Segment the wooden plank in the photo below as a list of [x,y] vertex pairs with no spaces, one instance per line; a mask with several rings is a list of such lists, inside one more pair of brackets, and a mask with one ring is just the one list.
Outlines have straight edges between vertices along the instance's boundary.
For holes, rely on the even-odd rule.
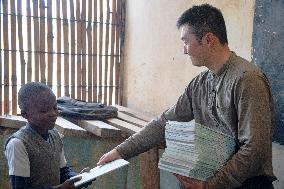
[[23,47],[23,38],[22,21],[22,0],[17,0],[17,11],[18,17],[17,15],[18,27],[18,33],[19,45],[21,68],[21,83],[22,85],[25,84],[25,65],[26,65],[24,56]]
[[69,87],[69,43],[68,38],[69,34],[68,29],[67,9],[67,0],[63,0],[62,3],[63,21],[63,33],[64,51],[64,95],[66,96],[70,96]]
[[86,73],[87,75],[86,66],[86,1],[84,1],[86,0],[82,1],[81,22],[82,25],[81,30],[81,34],[82,42],[81,40],[82,50],[82,100],[86,101]]
[[117,128],[110,125],[101,121],[95,120],[78,120],[78,125],[90,132],[96,135],[97,136],[104,138],[116,138],[121,137],[121,131]]
[[117,15],[116,8],[116,0],[112,0],[112,17],[111,34],[111,42],[110,46],[111,50],[109,51],[111,51],[110,56],[111,54],[110,61],[110,71],[109,88],[109,104],[112,105],[113,105],[113,94],[114,76],[113,78],[114,72],[114,64],[115,56],[114,52],[115,44],[115,30],[117,22],[116,21],[116,13]]
[[98,58],[97,53],[98,55],[97,48],[97,25],[98,27],[97,20],[97,0],[94,0],[93,21],[94,19],[93,36],[93,68],[93,102],[97,102],[97,74],[98,76],[97,69],[97,64]]
[[70,19],[71,31],[71,98],[75,99],[75,77],[76,79],[75,72],[75,57],[76,59],[75,52],[75,46],[76,48],[75,39],[75,24],[74,7],[74,1],[72,0],[70,0],[70,13],[71,21]]
[[134,125],[118,119],[116,118],[110,118],[106,120],[106,122],[113,126],[118,128],[123,131],[128,133],[129,134],[133,134],[140,131],[141,129],[141,128]]
[[40,81],[45,84],[46,84],[46,78],[45,74],[46,70],[45,53],[45,49],[46,37],[45,20],[45,0],[40,0],[40,33],[39,31],[40,37],[40,79],[41,77]]
[[15,0],[11,0],[10,3],[11,15],[12,13],[11,20],[11,50],[12,48],[11,57],[11,65],[12,73],[11,77],[12,89],[12,113],[13,115],[17,114],[17,82],[16,63],[16,38],[17,34],[16,33],[16,13],[15,4]]
[[88,102],[92,102],[92,75],[93,67],[92,69],[93,64],[92,59],[93,58],[92,55],[92,0],[89,0],[88,3],[88,25],[87,29],[88,47]]
[[81,59],[81,54],[82,50],[81,45],[81,30],[82,24],[81,24],[80,7],[80,0],[77,0],[76,3],[76,11],[77,29],[77,99],[81,100],[82,98],[82,86],[81,82],[82,76]]
[[[2,44],[2,16],[0,19],[0,79],[1,77],[0,82],[0,114],[1,116],[3,111],[2,109],[3,105],[2,107],[2,88],[3,90],[2,83],[3,85],[2,80],[2,71],[3,73],[2,66],[2,47],[3,49]],[[0,9],[2,12],[1,6],[2,8],[1,0],[0,2]]]
[[106,22],[105,39],[105,53],[104,61],[105,59],[104,66],[104,82],[103,93],[104,99],[103,103],[106,104],[108,104],[107,98],[108,94],[107,96],[108,80],[108,70],[109,62],[108,64],[109,56],[108,58],[109,41],[109,31],[110,13],[109,0],[107,0],[106,9],[107,7],[106,14]]
[[4,63],[5,61],[4,68],[4,114],[9,114],[9,75],[9,64],[10,66],[9,59],[9,50],[8,52],[9,46],[9,41],[8,22],[8,0],[4,0],[2,1],[3,7],[3,32],[4,50]]
[[115,56],[115,103],[113,104],[121,104],[120,101],[119,95],[120,93],[120,85],[119,87],[120,81],[120,63],[119,65],[120,57],[120,28],[122,23],[121,20],[121,0],[117,0],[117,13],[116,11],[117,17],[117,22],[115,36],[116,40],[115,41],[116,46],[115,49],[116,58]]
[[98,65],[99,69],[98,72],[99,76],[98,87],[98,102],[102,102],[102,59],[103,43],[103,0],[100,0],[100,17],[99,34],[99,56],[98,54],[99,58],[99,67]]
[[64,135],[69,136],[90,136],[86,130],[71,122],[61,117],[58,117],[55,124],[56,124],[55,126],[58,131]]
[[[56,19],[57,25],[57,33],[56,31],[57,39],[57,52],[62,52],[61,51],[61,21],[60,17],[61,18],[60,14],[61,10],[60,5],[61,0],[57,0],[56,3],[56,15],[57,21]],[[61,54],[59,53],[57,55],[57,96],[60,97],[61,95]]]
[[27,120],[22,117],[23,116],[9,115],[3,115],[5,116],[0,116],[0,126],[11,128],[17,128],[17,129],[25,125],[27,121]]
[[156,147],[146,152],[139,155],[140,165],[141,185],[141,189],[150,189],[148,188],[155,189],[159,189],[160,187],[160,177],[158,165],[159,158],[158,153],[158,148]]
[[[61,117],[58,117],[55,124],[55,128],[62,134],[68,136],[90,136],[86,130],[71,122]],[[21,116],[11,115],[6,115],[4,116],[0,116],[0,126],[12,128],[19,128],[25,125],[26,125],[27,122],[28,121]]]
[[53,41],[54,35],[53,37],[52,20],[52,0],[48,0],[47,3],[47,31],[48,29],[47,38],[48,58],[47,78],[47,84],[50,88],[52,87],[53,77]]
[[120,31],[119,29],[120,36],[119,34],[120,39],[119,50],[119,57],[120,57],[119,61],[118,70],[118,74],[119,74],[117,79],[119,87],[118,90],[118,101],[117,105],[122,103],[124,86],[124,80],[123,82],[124,76],[123,70],[124,72],[124,47],[125,43],[120,41],[124,41],[125,35],[125,22],[126,4],[126,0],[120,0],[120,17]]
[[138,111],[122,106],[118,105],[114,105],[119,111],[120,112],[124,113],[130,116],[134,117],[143,121],[149,122],[150,121],[154,118],[153,117],[146,115]]
[[148,122],[142,120],[132,116],[126,114],[122,112],[118,112],[118,116],[117,117],[122,120],[137,126],[141,128],[145,126]]
[[27,66],[27,82],[31,82],[32,76],[32,44],[31,27],[31,12],[30,1],[27,1],[26,4],[27,23],[27,47],[28,51]]
[[33,11],[34,29],[34,61],[34,76],[35,81],[39,81],[39,25],[38,8],[38,0],[34,0],[36,1],[33,1]]

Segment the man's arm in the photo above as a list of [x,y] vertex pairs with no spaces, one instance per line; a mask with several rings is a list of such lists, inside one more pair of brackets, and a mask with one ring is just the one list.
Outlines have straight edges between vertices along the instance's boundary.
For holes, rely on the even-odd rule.
[[245,75],[243,79],[241,79],[237,86],[236,95],[235,99],[236,103],[239,123],[238,124],[238,143],[239,149],[225,165],[211,178],[210,178],[206,184],[206,188],[214,189],[219,188],[234,188],[239,186],[247,179],[251,177],[256,176],[261,172],[263,172],[263,167],[272,163],[271,162],[272,150],[271,152],[273,125],[274,127],[274,114],[273,101],[268,82],[265,77],[252,73]]
[[116,149],[123,159],[128,159],[146,151],[150,149],[159,144],[165,140],[165,125],[168,120],[183,121],[189,121],[193,119],[192,106],[191,100],[190,85],[185,89],[185,91],[179,98],[176,104],[166,111],[162,113],[159,117],[153,120],[149,123],[139,132],[130,137],[124,142],[118,146],[117,145]]

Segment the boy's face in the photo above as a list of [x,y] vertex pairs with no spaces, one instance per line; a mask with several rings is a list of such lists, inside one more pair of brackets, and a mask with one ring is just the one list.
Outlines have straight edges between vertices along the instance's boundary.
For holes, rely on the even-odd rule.
[[43,133],[47,132],[49,130],[54,128],[56,119],[57,119],[58,113],[56,98],[51,92],[48,91],[46,92],[39,93],[36,99],[34,99],[33,103],[32,101],[30,106],[26,111],[26,116],[25,116],[29,123],[30,124],[37,130]]

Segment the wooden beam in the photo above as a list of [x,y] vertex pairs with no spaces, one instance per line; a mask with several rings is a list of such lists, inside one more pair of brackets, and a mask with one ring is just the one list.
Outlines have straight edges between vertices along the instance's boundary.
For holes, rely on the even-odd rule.
[[81,66],[82,70],[82,81],[81,79],[82,85],[82,100],[86,101],[86,91],[87,93],[86,84],[86,50],[86,1],[84,0],[81,5],[82,5],[81,18],[81,39],[82,57],[82,62]]
[[119,105],[115,105],[116,108],[121,112],[136,118],[141,120],[144,121],[148,122],[152,120],[153,118],[150,116],[144,114],[138,111],[125,107]]
[[27,46],[28,50],[27,67],[27,82],[31,82],[32,78],[32,46],[31,23],[31,12],[30,1],[27,1],[26,4],[27,23]]
[[[55,124],[55,128],[62,134],[68,136],[82,136],[80,137],[92,136],[86,130],[71,122],[61,117],[58,117]],[[6,115],[4,116],[0,116],[0,126],[12,128],[19,128],[25,125],[26,125],[27,122],[28,121],[21,116],[11,115]]]
[[62,3],[63,22],[63,33],[64,51],[64,95],[66,96],[70,96],[69,85],[69,49],[69,39],[68,41],[69,36],[69,32],[67,14],[67,0],[63,0]]
[[95,120],[78,120],[78,125],[90,132],[96,135],[97,136],[104,138],[110,138],[121,137],[121,133],[120,129],[119,129],[101,121]]
[[[11,69],[12,73],[11,77],[12,91],[12,113],[13,115],[17,114],[17,83],[16,62],[17,61],[16,56],[17,55],[16,50],[17,46],[16,48],[16,17],[15,0],[11,0],[10,3],[10,9],[12,14],[11,19],[11,50],[12,48],[11,57]],[[7,63],[6,61],[5,64]],[[11,94],[10,92],[9,94]]]
[[2,62],[5,62],[4,67],[4,114],[9,114],[9,87],[10,83],[9,78],[9,72],[10,68],[9,59],[9,50],[8,52],[9,46],[9,40],[8,21],[8,0],[4,0],[2,1],[3,9],[3,35],[4,53],[4,61]]
[[99,75],[98,84],[98,102],[102,103],[102,62],[103,64],[102,59],[103,43],[103,2],[105,1],[101,0],[100,0],[99,7],[99,15],[100,13],[99,20],[100,21],[99,28],[99,55],[98,53],[99,58],[98,75]]
[[97,53],[98,55],[97,48],[98,43],[97,36],[98,25],[97,22],[97,11],[98,13],[97,4],[97,0],[94,0],[94,4],[93,19],[94,23],[93,32],[93,56],[94,54],[93,61],[93,102],[97,102],[97,80],[98,72],[97,68],[98,58]]
[[0,116],[0,126],[12,128],[16,128],[17,129],[25,125],[27,121],[23,117],[14,115],[3,115],[5,116]]
[[111,119],[107,119],[106,122],[113,126],[118,128],[123,131],[129,134],[133,134],[140,131],[142,129],[134,125],[118,119],[114,118],[109,118]]
[[122,120],[135,125],[141,128],[145,126],[148,122],[142,120],[132,116],[126,114],[122,112],[118,112],[118,116],[117,117]]
[[34,50],[34,79],[35,81],[39,81],[39,47],[40,49],[39,42],[39,23],[38,6],[38,1],[33,1],[33,10],[34,32],[34,46],[33,44]]
[[105,35],[105,41],[104,39],[105,45],[104,43],[105,50],[104,55],[105,53],[104,60],[104,73],[103,75],[104,79],[103,96],[104,96],[103,103],[105,104],[109,104],[109,102],[107,100],[107,95],[108,81],[107,83],[108,77],[108,72],[109,56],[108,58],[109,50],[109,27],[110,15],[109,0],[107,0],[106,7],[107,11],[106,12],[106,18]]
[[81,31],[82,23],[80,13],[80,0],[76,0],[76,20],[77,20],[76,24],[77,28],[76,26],[77,33],[76,37],[77,47],[77,61],[76,59],[77,65],[77,99],[81,100],[82,98],[82,63],[82,57],[81,52],[82,54],[81,35],[82,35]]
[[92,54],[92,0],[89,0],[88,3],[88,19],[87,34],[88,52],[88,65],[87,63],[88,69],[88,81],[87,85],[88,91],[87,90],[88,96],[88,102],[93,102],[92,97],[93,97],[92,92],[93,92],[92,89],[93,83],[92,85],[93,78],[92,80],[93,74],[92,75],[93,67],[92,69],[93,64],[92,59],[93,59]]
[[71,32],[71,98],[75,98],[75,77],[76,79],[75,70],[75,62],[76,58],[75,53],[76,48],[75,33],[75,24],[74,7],[74,1],[72,0],[70,0],[70,14],[71,20],[70,18]]
[[47,79],[47,85],[51,88],[52,88],[53,78],[53,37],[54,39],[53,33],[52,16],[52,0],[48,0],[47,3],[47,31],[48,29],[47,36],[47,41],[48,55]]
[[44,0],[40,0],[40,5],[39,3],[40,11],[40,29],[39,33],[40,39],[39,37],[40,47],[40,82],[46,84],[46,69],[45,52],[46,38],[46,34],[45,17],[45,2]]
[[[56,0],[56,16],[58,19],[56,20],[57,28],[56,26],[57,46],[57,52],[61,52],[61,42],[62,38],[61,33],[62,33],[60,15],[61,11],[60,4],[61,0]],[[61,54],[57,54],[57,87],[57,96],[60,97],[61,95],[61,87],[62,83],[61,78]]]

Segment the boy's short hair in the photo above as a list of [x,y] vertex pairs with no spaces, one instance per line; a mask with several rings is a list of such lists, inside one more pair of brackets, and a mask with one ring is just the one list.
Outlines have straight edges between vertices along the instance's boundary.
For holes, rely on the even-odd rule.
[[224,18],[220,10],[208,4],[201,4],[203,5],[194,6],[191,8],[185,11],[178,19],[177,23],[177,27],[179,28],[184,25],[187,24],[193,28],[193,31],[198,40],[201,41],[202,37],[207,33],[210,32],[217,36],[221,44],[225,44],[228,43],[227,36],[226,26],[225,23]]
[[35,103],[38,98],[43,92],[47,92],[50,96],[51,95],[55,96],[51,89],[46,85],[42,83],[38,82],[29,82],[31,83],[24,84],[20,89],[18,93],[18,102],[19,108],[22,110],[26,110],[34,101]]

